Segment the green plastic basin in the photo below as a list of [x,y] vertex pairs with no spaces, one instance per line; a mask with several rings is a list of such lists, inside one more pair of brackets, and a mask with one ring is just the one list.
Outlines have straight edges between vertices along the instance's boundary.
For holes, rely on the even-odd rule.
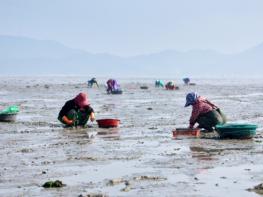
[[234,123],[230,124],[216,125],[216,130],[221,138],[225,138],[240,139],[245,139],[252,138],[256,133],[257,125],[253,124],[243,124]]
[[0,114],[15,114],[19,112],[19,107],[15,105],[11,106],[10,106],[6,108],[5,109],[0,111]]

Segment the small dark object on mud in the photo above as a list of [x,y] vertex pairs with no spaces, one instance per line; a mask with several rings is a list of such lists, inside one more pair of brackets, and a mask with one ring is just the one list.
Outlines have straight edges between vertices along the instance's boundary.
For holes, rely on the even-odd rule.
[[246,190],[251,192],[252,191],[253,191],[259,194],[263,194],[263,183],[262,183],[258,185],[253,188],[250,188]]
[[142,86],[139,88],[144,89],[148,89],[148,86]]
[[45,188],[57,188],[65,186],[66,185],[61,182],[63,181],[57,180],[55,181],[49,181],[43,184],[42,186]]
[[50,86],[46,84],[43,86],[47,89],[49,89]]
[[42,171],[42,174],[46,174],[47,172],[46,171]]
[[109,197],[107,195],[103,194],[92,194],[82,195],[82,194],[77,197]]
[[107,195],[103,194],[92,194],[82,195],[82,194],[77,197],[109,197]]
[[160,177],[156,176],[137,176],[139,177],[134,177],[134,180],[167,180],[167,178]]
[[127,186],[121,189],[122,192],[127,192],[131,190],[131,187],[129,186]]
[[153,110],[153,108],[149,107],[148,106],[147,110]]
[[115,178],[117,179],[112,179],[108,181],[107,185],[112,186],[125,182],[125,180],[121,178]]
[[24,148],[20,150],[22,151],[20,152],[25,153],[29,153],[34,151],[31,149]]

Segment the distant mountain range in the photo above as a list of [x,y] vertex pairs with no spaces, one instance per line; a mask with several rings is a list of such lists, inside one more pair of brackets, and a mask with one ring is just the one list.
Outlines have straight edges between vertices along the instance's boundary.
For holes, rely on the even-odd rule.
[[83,50],[73,49],[55,41],[45,40],[38,40],[24,37],[0,36],[0,67],[2,75],[65,75],[69,74],[74,75],[105,76],[114,76],[118,77],[122,76],[149,77],[157,76],[176,77],[190,76],[207,77],[242,76],[248,77],[259,76],[263,71],[263,43],[240,53],[234,54],[224,54],[210,50],[194,50],[185,52],[181,52],[174,50],[169,50],[151,54],[128,57],[120,57],[108,54],[95,54],[89,53]]

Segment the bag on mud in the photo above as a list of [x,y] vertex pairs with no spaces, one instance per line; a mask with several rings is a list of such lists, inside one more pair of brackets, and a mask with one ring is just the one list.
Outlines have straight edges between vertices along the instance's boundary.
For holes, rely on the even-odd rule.
[[223,121],[222,125],[223,123],[224,125],[227,121],[227,119],[225,115],[220,109],[221,108],[217,108],[216,111],[220,114]]

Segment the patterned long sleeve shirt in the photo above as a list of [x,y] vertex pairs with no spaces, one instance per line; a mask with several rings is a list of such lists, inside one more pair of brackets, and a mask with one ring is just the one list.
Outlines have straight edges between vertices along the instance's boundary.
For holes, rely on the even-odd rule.
[[199,115],[204,114],[218,108],[218,107],[209,101],[204,97],[199,96],[197,99],[197,101],[192,106],[192,113],[190,119],[190,128],[193,128],[194,124],[195,124],[197,119]]
[[[67,115],[68,112],[73,109],[77,111],[79,110],[79,108],[75,103],[74,99],[67,101],[62,108],[59,113],[58,118],[60,120],[62,120],[63,116]],[[89,105],[84,108],[86,113],[88,116],[92,113],[94,113],[94,112],[93,108]]]

